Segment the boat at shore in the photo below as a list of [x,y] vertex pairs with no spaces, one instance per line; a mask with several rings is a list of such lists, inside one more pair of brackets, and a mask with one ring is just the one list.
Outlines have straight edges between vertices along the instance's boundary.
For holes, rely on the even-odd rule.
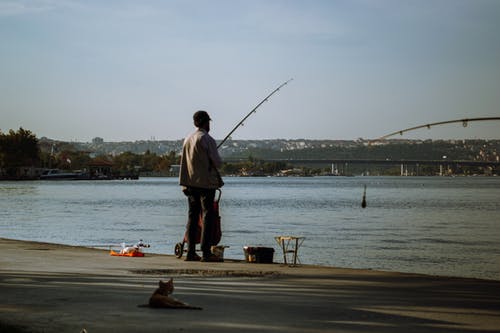
[[72,171],[56,169],[48,169],[43,171],[40,175],[38,179],[43,180],[101,180],[124,179],[138,179],[139,177],[138,173],[117,174],[102,172],[95,170],[91,173],[84,171]]
[[71,180],[88,179],[89,177],[88,173],[78,172],[66,171],[58,169],[48,169],[43,172],[40,176],[40,180]]

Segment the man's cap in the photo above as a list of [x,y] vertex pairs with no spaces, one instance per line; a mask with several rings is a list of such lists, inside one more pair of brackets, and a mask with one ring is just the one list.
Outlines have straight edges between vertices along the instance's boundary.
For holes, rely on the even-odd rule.
[[193,116],[193,121],[194,119],[195,124],[202,124],[206,122],[211,120],[210,116],[209,115],[206,111],[200,110],[196,112],[195,112]]

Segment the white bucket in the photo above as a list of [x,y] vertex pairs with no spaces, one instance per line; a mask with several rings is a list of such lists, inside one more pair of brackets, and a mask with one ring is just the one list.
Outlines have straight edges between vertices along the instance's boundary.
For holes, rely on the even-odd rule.
[[229,246],[212,246],[211,249],[212,254],[214,255],[222,261],[224,260],[224,249],[228,247]]

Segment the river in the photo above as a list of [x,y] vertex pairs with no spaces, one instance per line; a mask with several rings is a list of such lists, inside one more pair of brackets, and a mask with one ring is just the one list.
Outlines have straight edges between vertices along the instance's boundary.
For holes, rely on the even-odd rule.
[[[359,268],[500,280],[500,178],[492,177],[289,177],[285,178],[226,178],[220,203],[223,235],[220,245],[230,246],[225,251],[225,258],[244,259],[243,245],[275,247],[275,261],[282,262],[282,255],[274,239],[275,235],[289,235],[306,237],[298,255],[302,263],[354,268]],[[46,181],[0,182],[0,237],[75,245],[106,247],[111,244],[132,243],[142,239],[151,245],[147,252],[173,254],[175,244],[183,240],[187,211],[187,201],[174,178],[142,178],[134,181]],[[367,185],[367,208],[361,208],[363,189]]]

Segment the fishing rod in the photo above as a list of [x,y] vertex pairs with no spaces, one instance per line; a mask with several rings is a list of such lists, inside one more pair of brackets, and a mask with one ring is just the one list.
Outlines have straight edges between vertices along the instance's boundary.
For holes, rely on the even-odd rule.
[[[423,128],[427,128],[429,129],[433,126],[448,124],[455,123],[462,123],[463,127],[467,127],[469,122],[482,121],[496,121],[500,120],[500,117],[479,117],[477,118],[468,118],[452,120],[436,122],[417,126],[408,128],[390,133],[373,140],[369,141],[370,145],[373,142],[381,141],[398,134],[403,136],[403,133]],[[366,200],[366,186],[365,184],[362,200],[362,205],[361,203],[362,208],[366,208],[367,205]]]
[[274,90],[267,96],[254,107],[227,135],[219,144],[216,148],[220,148],[230,137],[239,127],[243,125],[247,118],[249,118],[251,114],[256,113],[256,110],[274,94],[280,90],[280,89],[291,81],[293,80],[293,77],[282,84]]
[[430,129],[432,125],[433,126],[440,125],[452,123],[462,123],[463,127],[467,127],[467,126],[469,122],[480,121],[485,121],[500,120],[500,117],[481,117],[479,118],[467,118],[455,120],[444,121],[426,124],[405,129],[394,132],[380,137],[374,140],[372,140],[372,142],[381,141],[387,138],[398,134],[402,135],[406,132],[411,131],[422,128],[426,128]]
[[94,248],[109,247],[138,247],[149,248],[150,246],[150,244],[144,243],[142,239],[140,239],[139,242],[134,243],[136,244],[128,244],[124,242],[120,243],[108,244],[85,244],[82,246]]

